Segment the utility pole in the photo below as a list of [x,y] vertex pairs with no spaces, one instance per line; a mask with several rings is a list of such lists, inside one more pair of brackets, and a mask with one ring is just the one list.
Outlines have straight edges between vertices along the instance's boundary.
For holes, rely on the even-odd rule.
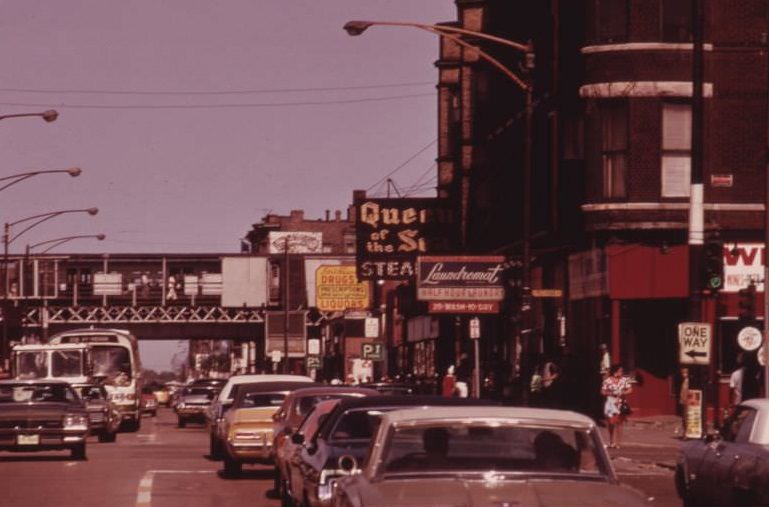
[[[701,322],[703,317],[703,290],[704,231],[703,132],[704,43],[704,0],[692,0],[692,34],[693,42],[692,65],[691,148],[689,229],[688,239],[690,308],[689,315],[691,322]],[[707,418],[708,380],[708,366],[693,366],[692,388],[701,389],[702,395],[701,404],[702,424],[703,432],[706,425]]]
[[289,373],[289,301],[289,264],[290,260],[289,255],[289,239],[290,235],[286,234],[285,238],[284,253],[284,305],[284,322],[283,373]]

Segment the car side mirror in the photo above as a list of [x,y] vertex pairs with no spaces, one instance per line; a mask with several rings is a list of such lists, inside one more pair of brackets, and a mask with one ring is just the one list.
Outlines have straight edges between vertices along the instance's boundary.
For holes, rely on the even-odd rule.
[[305,442],[304,435],[303,435],[299,433],[293,433],[291,436],[291,442],[297,445],[301,445]]

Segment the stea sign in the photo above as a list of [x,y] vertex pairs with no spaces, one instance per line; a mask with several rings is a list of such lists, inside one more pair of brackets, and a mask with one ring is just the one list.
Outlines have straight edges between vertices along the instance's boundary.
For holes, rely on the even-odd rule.
[[419,254],[447,252],[451,249],[456,232],[453,213],[446,202],[433,198],[395,198],[371,199],[363,197],[355,200],[356,217],[357,271],[359,280],[403,280],[412,278],[416,272],[416,259]]

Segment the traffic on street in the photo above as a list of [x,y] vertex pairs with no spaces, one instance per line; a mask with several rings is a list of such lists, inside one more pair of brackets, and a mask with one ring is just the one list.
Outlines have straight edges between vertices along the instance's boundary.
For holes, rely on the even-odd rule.
[[0,507],[194,507],[201,506],[365,507],[769,507],[769,0],[228,0],[2,0],[0,12]]

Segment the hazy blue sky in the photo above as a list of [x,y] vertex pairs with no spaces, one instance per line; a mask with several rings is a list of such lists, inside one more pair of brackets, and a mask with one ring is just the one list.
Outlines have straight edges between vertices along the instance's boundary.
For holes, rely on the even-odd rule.
[[452,20],[456,15],[453,0],[0,0],[0,115],[56,108],[62,116],[50,125],[37,118],[0,121],[0,177],[26,171],[80,166],[84,172],[78,179],[60,175],[37,176],[0,193],[0,217],[6,222],[49,211],[96,206],[101,212],[95,217],[77,214],[61,216],[31,231],[12,245],[12,252],[23,252],[24,245],[62,236],[105,233],[106,241],[80,240],[59,248],[59,252],[235,252],[244,233],[267,212],[287,214],[290,209],[305,209],[309,217],[322,218],[325,209],[346,209],[354,188],[370,188],[389,172],[414,158],[392,177],[401,188],[435,181],[436,100],[435,89],[438,42],[434,36],[412,29],[377,27],[360,37],[350,38],[341,27],[349,19],[404,20],[431,23]]

